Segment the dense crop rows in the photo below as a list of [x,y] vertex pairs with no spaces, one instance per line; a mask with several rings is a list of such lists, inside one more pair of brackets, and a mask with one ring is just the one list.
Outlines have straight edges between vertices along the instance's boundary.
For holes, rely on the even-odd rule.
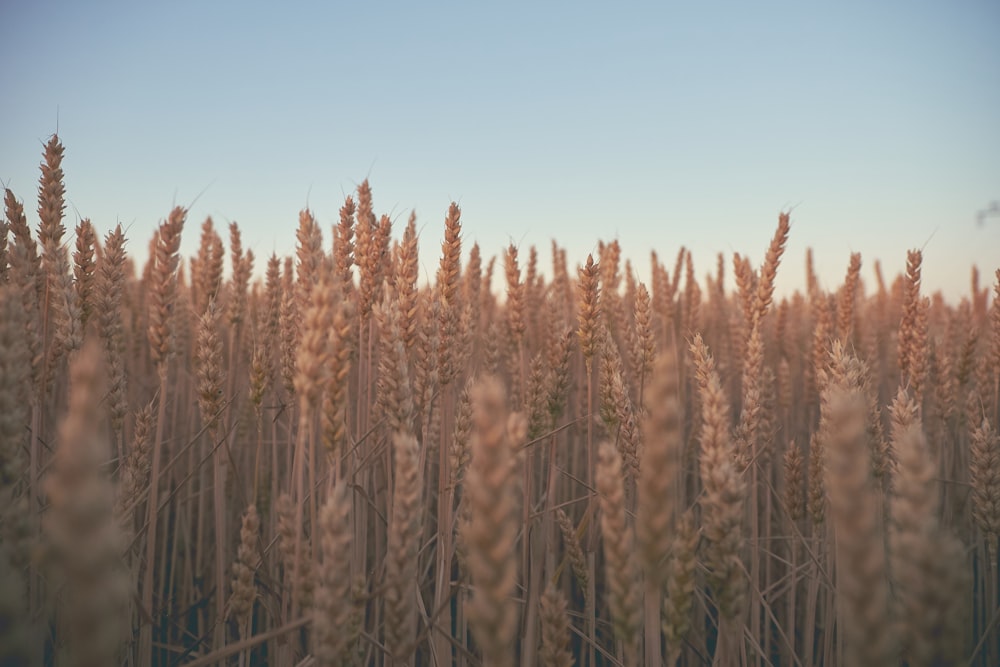
[[196,257],[178,257],[181,234],[199,234],[182,207],[170,212],[149,243],[149,261],[137,268],[120,225],[101,238],[88,219],[66,235],[61,144],[54,136],[45,149],[34,232],[16,195],[7,189],[0,248],[0,664],[113,665],[929,665],[1000,665],[997,546],[1000,527],[1000,269],[991,288],[981,286],[975,268],[969,297],[955,304],[921,292],[921,252],[908,252],[906,274],[864,285],[861,255],[849,256],[842,285],[821,286],[808,259],[808,283],[795,295],[775,300],[774,281],[792,225],[782,214],[761,268],[734,254],[699,282],[690,254],[681,247],[671,270],[652,252],[650,286],[641,283],[616,240],[574,266],[554,241],[549,275],[541,274],[537,249],[511,246],[492,258],[463,238],[460,208],[448,209],[436,279],[424,285],[413,217],[399,235],[388,216],[377,216],[367,180],[345,202],[329,239],[308,209],[299,214],[296,257],[269,257],[261,278],[234,222],[225,241],[208,218]]

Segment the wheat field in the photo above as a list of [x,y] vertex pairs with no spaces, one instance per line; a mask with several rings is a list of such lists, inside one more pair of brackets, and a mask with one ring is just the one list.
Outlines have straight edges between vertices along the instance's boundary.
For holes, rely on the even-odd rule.
[[[446,210],[443,234],[418,239],[414,216],[401,231],[376,211],[367,180],[345,202],[327,235],[309,210],[299,212],[295,257],[268,257],[261,272],[236,223],[218,231],[210,218],[197,227],[181,206],[170,211],[148,243],[148,261],[139,267],[121,225],[101,235],[87,218],[66,229],[61,143],[54,135],[44,149],[34,232],[16,194],[6,189],[0,260],[0,665],[318,665],[592,666],[597,665],[1000,665],[1000,435],[1000,267],[984,281],[973,267],[969,296],[954,304],[921,288],[921,251],[908,251],[904,275],[883,276],[877,261],[848,256],[842,285],[823,287],[807,255],[807,284],[778,301],[773,286],[793,224],[782,213],[760,268],[738,254],[723,256],[701,281],[688,250],[650,255],[651,285],[642,284],[618,241],[600,242],[595,255],[573,259],[553,240],[550,276],[543,275],[537,248],[487,249],[465,243],[459,206]],[[417,245],[441,240],[440,265],[420,268]],[[199,235],[197,255],[180,257],[181,235]]]

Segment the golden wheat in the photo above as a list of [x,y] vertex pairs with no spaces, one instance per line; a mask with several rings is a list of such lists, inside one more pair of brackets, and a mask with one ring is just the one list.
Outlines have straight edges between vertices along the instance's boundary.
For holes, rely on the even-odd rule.
[[[324,245],[321,212],[299,211],[294,256],[271,255],[257,275],[252,241],[232,222],[224,239],[206,218],[193,256],[180,256],[186,209],[175,207],[155,232],[141,267],[120,226],[101,236],[99,219],[64,226],[63,144],[55,136],[45,144],[35,228],[29,226],[24,204],[6,189],[0,256],[0,664],[271,665],[682,665],[1000,665],[1000,578],[996,573],[1000,532],[1000,270],[989,287],[974,273],[969,297],[951,303],[922,283],[923,252],[909,251],[901,276],[883,275],[880,263],[849,253],[842,282],[828,289],[807,251],[805,285],[785,293],[775,283],[793,227],[783,213],[759,267],[743,254],[719,254],[704,281],[689,248],[679,248],[670,271],[652,250],[647,284],[626,239],[602,241],[578,264],[553,240],[550,272],[535,247],[480,248],[456,203],[446,207],[437,272],[420,268],[420,224],[412,212],[401,228],[377,212],[367,180],[334,213],[331,244]],[[868,266],[874,266],[875,290],[866,290]]]

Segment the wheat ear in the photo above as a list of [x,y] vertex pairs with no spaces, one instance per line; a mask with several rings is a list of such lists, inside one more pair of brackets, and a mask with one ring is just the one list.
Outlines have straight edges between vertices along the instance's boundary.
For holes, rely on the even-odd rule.
[[[960,665],[965,617],[964,592],[969,589],[971,579],[964,566],[964,546],[939,523],[940,493],[935,479],[936,468],[919,420],[913,418],[910,423],[899,427],[894,434],[894,449],[899,457],[891,504],[892,528],[890,532],[891,568],[896,585],[894,589],[899,611],[902,650],[910,666]],[[901,394],[896,403],[904,406],[907,398]],[[912,415],[916,414],[913,406],[902,410]]]
[[566,601],[564,596],[549,582],[540,600],[541,646],[538,652],[538,657],[542,667],[573,667],[573,657],[569,650],[570,630],[569,620],[566,611]]
[[463,524],[462,536],[467,552],[467,564],[474,588],[467,604],[467,613],[476,639],[483,652],[484,663],[498,667],[508,667],[514,663],[513,641],[517,630],[517,609],[511,599],[517,583],[517,563],[515,549],[518,530],[515,497],[514,463],[507,431],[507,409],[503,387],[496,378],[483,378],[472,391],[473,415],[472,460],[463,485],[472,518]]
[[114,491],[105,467],[110,453],[110,444],[100,422],[99,402],[103,392],[101,351],[96,341],[92,340],[72,361],[70,368],[70,392],[68,412],[60,424],[57,448],[51,472],[46,479],[45,488],[49,501],[49,509],[43,521],[57,616],[57,653],[78,667],[98,667],[115,663],[127,635],[127,618],[130,593],[129,577],[122,564],[123,536],[113,515]]
[[350,603],[352,594],[350,565],[352,556],[351,500],[349,486],[341,481],[334,489],[322,507],[319,517],[318,538],[320,542],[321,562],[319,567],[313,614],[313,654],[321,667],[337,667],[350,665],[351,645],[354,639],[346,629],[350,628],[353,609]]
[[847,384],[830,386],[827,393],[829,439],[826,444],[826,486],[828,490],[831,516],[836,538],[838,621],[845,634],[846,646],[845,664],[874,667],[888,665],[894,657],[894,639],[889,622],[889,602],[886,561],[879,515],[879,500],[875,490],[871,466],[871,457],[866,438],[867,403],[858,389]]
[[605,441],[599,448],[596,481],[600,498],[602,539],[606,563],[605,575],[608,586],[608,603],[611,613],[615,635],[623,643],[625,664],[636,664],[638,657],[637,643],[641,620],[641,597],[638,582],[638,574],[633,551],[633,532],[626,519],[625,490],[621,458],[615,447]]
[[417,597],[418,552],[420,544],[422,510],[420,506],[422,495],[422,483],[417,439],[410,432],[396,431],[393,436],[393,446],[395,469],[392,509],[387,548],[385,609],[386,647],[394,664],[403,665],[408,664],[414,650],[417,614]]

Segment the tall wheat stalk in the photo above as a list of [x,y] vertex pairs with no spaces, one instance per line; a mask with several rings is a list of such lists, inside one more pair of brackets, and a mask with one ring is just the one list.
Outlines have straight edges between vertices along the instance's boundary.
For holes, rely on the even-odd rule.
[[[167,417],[168,373],[168,361],[172,348],[172,330],[171,315],[177,288],[178,253],[186,212],[182,207],[175,207],[165,222],[161,224],[155,238],[152,284],[149,297],[149,319],[148,336],[152,361],[156,369],[159,381],[158,410],[155,435],[152,448],[150,485],[147,503],[146,549],[141,604],[143,613],[154,618],[154,565],[157,553],[158,533],[160,472],[163,454],[162,450]],[[140,628],[138,655],[140,662],[151,663],[153,658],[152,624],[143,623]]]

